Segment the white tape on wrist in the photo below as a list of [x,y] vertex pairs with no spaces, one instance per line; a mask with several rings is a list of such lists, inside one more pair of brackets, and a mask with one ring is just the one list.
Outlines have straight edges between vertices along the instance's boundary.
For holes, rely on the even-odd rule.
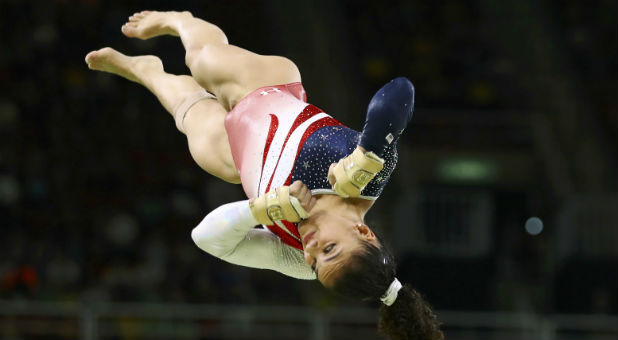
[[296,197],[292,196],[290,196],[290,202],[292,206],[298,215],[302,220],[307,219],[309,215],[306,211],[302,206],[300,202]]

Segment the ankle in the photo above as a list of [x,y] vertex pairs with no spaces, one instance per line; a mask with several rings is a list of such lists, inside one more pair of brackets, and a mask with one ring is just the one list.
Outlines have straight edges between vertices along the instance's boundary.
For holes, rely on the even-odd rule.
[[169,18],[168,16],[163,24],[164,28],[171,32],[178,33],[182,27],[188,20],[193,19],[192,14],[188,11],[183,11],[181,12],[171,12]]

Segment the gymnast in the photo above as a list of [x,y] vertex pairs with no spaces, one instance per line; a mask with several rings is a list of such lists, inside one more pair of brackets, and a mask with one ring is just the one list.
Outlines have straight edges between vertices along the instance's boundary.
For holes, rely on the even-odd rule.
[[396,265],[392,254],[363,219],[383,190],[397,162],[397,141],[412,117],[414,104],[414,86],[404,77],[394,79],[377,91],[370,101],[362,133],[352,130],[318,108],[307,103],[298,67],[285,57],[259,55],[230,44],[221,29],[186,12],[143,11],[132,15],[121,30],[126,37],[148,39],[163,35],[179,36],[186,51],[185,60],[192,76],[167,74],[164,70],[161,60],[154,56],[126,56],[108,47],[88,53],[85,60],[90,69],[113,73],[144,86],[152,92],[174,119],[178,130],[186,135],[190,152],[196,163],[207,172],[227,182],[242,185],[248,199],[223,205],[210,212],[193,230],[191,236],[198,247],[212,255],[233,264],[276,271],[298,279],[317,279],[326,287],[342,295],[366,301],[381,301],[378,326],[381,332],[393,339],[443,339],[436,316],[418,292],[408,285],[402,285],[396,277]]

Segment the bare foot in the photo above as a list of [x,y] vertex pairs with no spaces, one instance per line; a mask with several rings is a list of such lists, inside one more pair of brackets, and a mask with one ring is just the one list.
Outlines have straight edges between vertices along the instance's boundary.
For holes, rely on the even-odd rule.
[[143,40],[162,35],[169,35],[178,36],[175,26],[177,19],[186,19],[186,17],[192,17],[191,12],[172,12],[142,11],[129,17],[129,21],[122,26],[121,30],[124,35],[128,37],[138,38]]
[[88,53],[85,60],[90,69],[116,74],[126,79],[142,84],[141,79],[144,74],[152,71],[163,72],[163,66],[161,60],[155,56],[143,56],[129,57],[111,48],[107,47],[99,50]]

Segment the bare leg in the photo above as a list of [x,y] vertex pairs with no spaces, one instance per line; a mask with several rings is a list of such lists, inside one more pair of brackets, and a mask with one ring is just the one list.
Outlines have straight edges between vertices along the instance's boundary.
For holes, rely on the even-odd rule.
[[235,46],[228,45],[226,36],[218,27],[201,19],[195,18],[188,12],[166,12],[144,11],[131,16],[126,24],[122,27],[122,31],[126,36],[147,39],[160,35],[169,35],[180,36],[186,51],[186,63],[196,81],[210,92],[215,94],[220,102],[229,110],[239,101],[255,89],[265,86],[286,84],[301,81],[300,74],[295,64],[288,59],[277,56],[262,56]]
[[[174,116],[176,108],[180,106],[184,99],[201,89],[200,85],[190,76],[179,76],[165,73],[160,59],[154,56],[145,56],[129,57],[109,48],[105,48],[90,53],[85,57],[90,69],[112,73],[138,83],[146,87],[156,96],[167,111]],[[199,166],[209,173],[231,183],[240,183],[239,176],[234,164],[226,132],[224,126],[224,119],[227,112],[215,99],[205,99],[198,102],[190,108],[185,117],[184,124],[190,151],[192,156]]]

